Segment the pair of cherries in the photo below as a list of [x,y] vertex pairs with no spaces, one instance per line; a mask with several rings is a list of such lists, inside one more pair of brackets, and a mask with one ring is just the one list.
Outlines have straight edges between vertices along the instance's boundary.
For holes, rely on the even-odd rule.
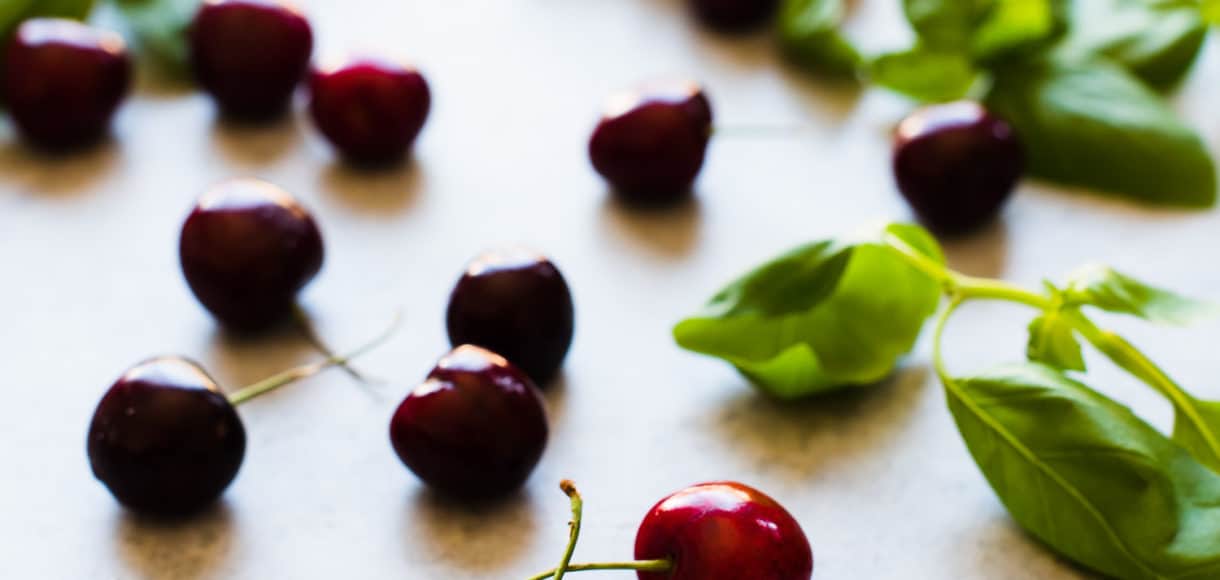
[[[446,318],[452,343],[458,346],[401,405],[392,420],[391,438],[402,460],[427,483],[457,495],[496,495],[514,489],[526,479],[541,456],[547,437],[546,414],[537,388],[555,374],[567,353],[573,334],[573,307],[567,283],[549,259],[522,251],[491,252],[474,261],[453,290]],[[244,456],[245,436],[234,407],[256,396],[348,360],[363,350],[274,376],[226,398],[200,365],[179,357],[160,357],[135,365],[112,386],[97,407],[89,433],[88,452],[94,472],[120,502],[136,510],[156,514],[180,514],[198,510],[215,500],[234,478]],[[298,293],[319,273],[324,255],[321,232],[310,213],[288,193],[271,184],[255,180],[235,180],[221,184],[202,196],[182,226],[179,249],[183,274],[195,297],[226,327],[243,332],[260,332],[290,317]]]
[[[971,231],[991,221],[1009,198],[1024,169],[1024,155],[1019,139],[1011,127],[974,102],[958,102],[924,107],[900,122],[893,143],[892,170],[899,190],[921,220],[939,233],[952,235]],[[688,192],[701,169],[713,127],[711,109],[704,91],[695,83],[669,83],[649,86],[611,98],[589,142],[589,154],[594,167],[625,200],[651,204],[673,203]]]
[[313,29],[303,14],[289,3],[276,0],[207,0],[196,15],[189,33],[190,59],[195,77],[205,91],[212,95],[224,115],[255,122],[278,117],[288,109],[298,85],[308,77],[309,112],[320,132],[349,160],[370,165],[399,161],[410,149],[424,125],[430,109],[431,97],[427,81],[415,68],[379,58],[361,58],[340,64],[310,68],[313,49]]

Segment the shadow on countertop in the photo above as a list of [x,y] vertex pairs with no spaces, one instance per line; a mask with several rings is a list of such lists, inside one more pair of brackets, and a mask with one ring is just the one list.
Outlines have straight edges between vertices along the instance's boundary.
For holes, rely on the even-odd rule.
[[116,552],[122,561],[143,578],[175,578],[187,580],[226,576],[224,570],[234,547],[241,543],[231,508],[222,500],[204,512],[183,520],[167,520],[146,518],[124,511],[116,519],[114,538]]
[[[469,571],[490,572],[503,569],[527,554],[537,531],[537,508],[525,489],[492,501],[477,503],[452,499],[425,487],[417,487],[408,497],[403,514],[405,531],[402,536],[406,542],[427,544],[427,551],[437,559],[458,568]],[[486,577],[497,577],[494,573]]]
[[750,389],[728,400],[718,415],[712,419],[712,428],[728,446],[758,464],[759,471],[776,471],[799,478],[808,477],[825,469],[828,463],[849,460],[853,457],[871,453],[878,447],[900,436],[909,419],[918,412],[918,402],[928,382],[930,371],[926,365],[914,364],[899,369],[893,376],[875,385],[849,388],[819,396],[793,401],[778,401]]

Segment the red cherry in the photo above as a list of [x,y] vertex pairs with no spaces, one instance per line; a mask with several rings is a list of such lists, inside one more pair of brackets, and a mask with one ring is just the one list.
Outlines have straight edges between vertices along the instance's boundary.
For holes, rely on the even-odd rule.
[[428,116],[431,99],[428,84],[422,75],[413,68],[382,60],[362,59],[337,68],[318,69],[312,73],[310,83],[310,113],[320,132],[350,161],[371,164],[387,163],[399,160],[407,154],[420,132]]
[[647,514],[638,529],[635,550],[636,560],[671,559],[675,564],[669,573],[638,572],[639,580],[807,580],[812,576],[813,558],[809,542],[796,520],[774,500],[756,489],[736,482],[713,482],[688,487],[661,500]]
[[664,204],[671,203],[687,195],[702,166],[712,129],[712,113],[710,104],[701,87],[693,81],[652,85],[612,97],[589,142],[589,156],[594,167],[615,189],[617,193],[628,201],[647,204]]
[[313,48],[313,32],[308,20],[293,6],[279,0],[207,0],[199,9],[189,29],[190,62],[196,78],[205,91],[211,94],[226,115],[249,120],[263,120],[279,116],[287,109],[297,85],[305,78]]
[[390,426],[391,443],[402,462],[424,482],[443,493],[469,498],[488,498],[505,494],[519,488],[529,476],[542,456],[549,435],[545,407],[538,389],[526,375],[501,356],[480,347],[465,345],[457,348],[440,360],[424,382],[405,398],[393,415]]
[[117,34],[96,30],[75,21],[59,19],[31,19],[22,24],[9,42],[4,57],[2,90],[14,122],[21,133],[29,142],[46,149],[64,149],[82,146],[96,141],[108,131],[114,114],[128,93],[131,79],[131,64],[124,42]]

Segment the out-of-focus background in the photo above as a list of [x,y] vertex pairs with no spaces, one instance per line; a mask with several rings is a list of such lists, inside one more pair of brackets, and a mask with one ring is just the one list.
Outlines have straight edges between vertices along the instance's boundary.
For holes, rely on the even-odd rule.
[[[699,29],[678,0],[554,0],[409,2],[303,0],[316,32],[319,56],[361,53],[402,56],[421,67],[433,89],[433,110],[409,165],[376,173],[356,172],[339,163],[300,113],[263,129],[220,122],[202,94],[145,79],[119,116],[112,141],[63,159],[32,155],[0,120],[0,350],[4,363],[0,442],[0,576],[12,578],[522,578],[557,564],[565,540],[569,505],[556,486],[561,477],[576,479],[586,497],[585,530],[577,561],[629,558],[637,523],[657,498],[703,480],[734,479],[765,489],[798,517],[815,548],[815,578],[1083,578],[1019,530],[987,486],[957,435],[923,343],[884,384],[786,406],[764,399],[727,365],[678,350],[669,329],[731,277],[782,249],[877,218],[909,218],[889,170],[889,131],[913,105],[891,94],[822,84],[784,65],[769,36],[725,37]],[[152,354],[181,353],[198,359],[231,389],[318,355],[293,331],[255,341],[231,338],[197,305],[181,278],[176,251],[179,226],[195,197],[213,182],[248,174],[285,186],[314,211],[326,237],[326,264],[302,299],[327,341],[338,347],[360,343],[402,307],[405,330],[358,366],[391,382],[370,392],[336,370],[241,407],[250,442],[242,471],[217,508],[185,524],[152,523],[126,514],[91,475],[85,455],[85,430],[98,397],[125,368]],[[396,404],[448,348],[442,317],[448,292],[468,258],[503,243],[524,243],[549,254],[568,277],[577,307],[577,335],[561,381],[546,392],[552,415],[552,443],[525,490],[501,503],[471,509],[430,494],[399,462],[388,445],[388,419]],[[1089,261],[1102,261],[1185,293],[1214,298],[1220,285],[1220,213],[1160,210],[1026,181],[995,226],[946,246],[953,267],[1031,284]],[[586,140],[606,95],[642,80],[688,76],[706,83],[720,126],[801,126],[802,130],[768,136],[725,135],[714,139],[693,202],[660,212],[634,212],[614,202],[586,160]],[[1215,349],[1220,323],[1163,330],[1114,322],[1200,396],[1220,398]],[[1021,356],[1024,314],[1013,306],[965,309],[949,333],[951,366],[965,370]],[[1214,146],[1220,136],[1220,54],[1212,43],[1174,103]],[[852,17],[851,34],[869,47],[901,47],[909,39],[895,1],[867,0]],[[1167,405],[1093,360],[1114,393],[1161,426],[1170,418]]]

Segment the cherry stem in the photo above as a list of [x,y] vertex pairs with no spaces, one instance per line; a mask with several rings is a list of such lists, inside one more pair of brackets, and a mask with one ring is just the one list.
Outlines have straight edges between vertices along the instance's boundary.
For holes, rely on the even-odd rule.
[[333,355],[323,360],[289,369],[245,387],[230,395],[228,399],[232,405],[237,406],[284,386],[315,375],[329,368],[343,365],[350,361],[381,345],[393,335],[398,329],[401,319],[400,314],[395,314],[394,318],[384,331],[374,339],[354,350],[342,355]]
[[569,541],[559,566],[553,569],[530,578],[527,580],[544,580],[550,578],[554,580],[561,580],[566,572],[601,570],[632,570],[646,572],[657,572],[662,573],[671,571],[674,563],[668,559],[627,561],[623,562],[590,563],[582,564],[570,564],[580,534],[583,511],[583,501],[573,482],[569,480],[563,480],[560,484],[561,490],[569,497],[571,502],[572,518],[569,525],[570,532]]
[[[307,312],[299,304],[293,306],[293,315],[294,319],[305,338],[310,343],[324,355],[332,359],[337,355],[319,336]],[[340,368],[359,383],[364,384],[370,384],[369,379],[351,365],[345,362],[339,364]]]

